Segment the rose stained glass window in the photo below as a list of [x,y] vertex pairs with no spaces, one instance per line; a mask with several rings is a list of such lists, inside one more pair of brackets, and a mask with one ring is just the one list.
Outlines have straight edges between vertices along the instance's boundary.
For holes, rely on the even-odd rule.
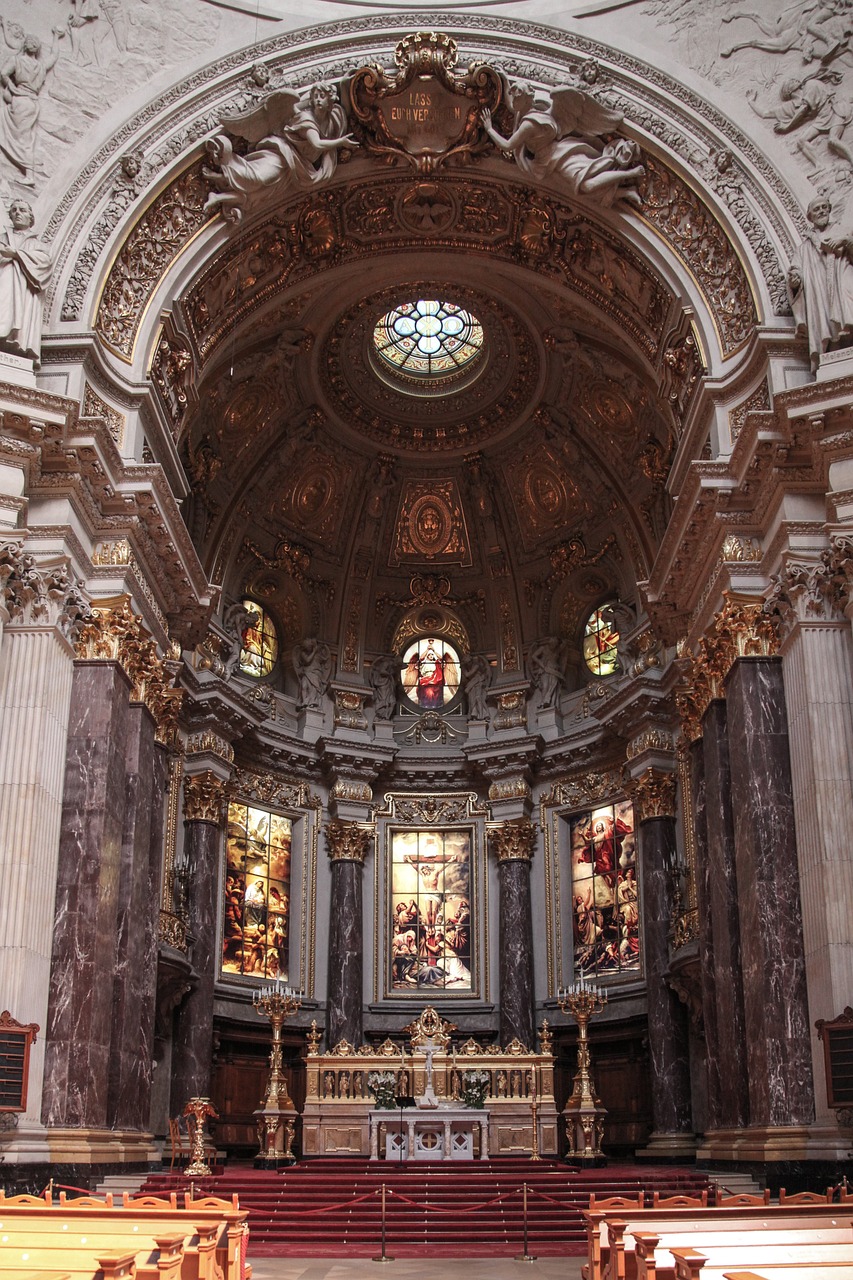
[[637,973],[640,969],[639,896],[633,811],[631,803],[626,801],[577,814],[570,821],[574,972],[593,977]]
[[607,611],[607,607],[593,611],[588,619],[585,627],[583,641],[583,655],[587,666],[592,673],[598,676],[607,676],[613,674],[619,667],[617,651],[619,633],[605,620],[604,615]]
[[430,829],[415,831],[394,831],[391,836],[391,988],[396,992],[451,990],[457,992],[470,992],[472,988],[471,950],[472,927],[470,881],[471,877],[471,831]]
[[400,680],[406,698],[422,710],[440,710],[454,698],[460,687],[461,675],[459,658],[455,649],[446,642],[433,638],[423,638],[410,645],[403,654]]
[[231,802],[228,809],[222,960],[222,974],[242,974],[262,978],[279,977],[287,981],[290,901],[292,823],[289,818],[247,805]]
[[418,300],[405,302],[381,317],[374,329],[373,340],[376,353],[393,371],[424,379],[443,377],[454,374],[473,364],[483,349],[483,330],[479,320],[469,312],[452,303],[438,300]]
[[274,667],[278,656],[278,642],[275,627],[266,610],[249,598],[242,601],[246,613],[244,624],[241,628],[242,644],[239,660],[240,673],[256,678],[262,678],[270,674]]

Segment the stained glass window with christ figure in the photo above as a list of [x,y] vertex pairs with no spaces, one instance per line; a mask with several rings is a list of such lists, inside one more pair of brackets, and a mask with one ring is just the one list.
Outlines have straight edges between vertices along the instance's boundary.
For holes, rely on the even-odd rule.
[[422,638],[409,646],[403,654],[400,678],[405,697],[422,710],[440,710],[454,698],[459,689],[461,680],[460,663],[456,650],[447,642],[434,638]]
[[470,992],[472,988],[471,946],[472,942],[471,885],[471,831],[458,829],[395,831],[391,834],[391,984],[394,992],[437,991]]
[[598,676],[607,676],[613,674],[619,667],[617,648],[619,633],[605,619],[606,607],[594,611],[589,617],[585,626],[583,641],[583,655],[587,666],[592,673]]
[[287,979],[289,975],[288,947],[289,933],[292,823],[290,819],[249,805],[232,802],[228,807],[228,814],[223,926],[222,973]]
[[630,802],[625,801],[591,810],[570,818],[574,962],[576,973],[604,976],[638,972],[641,968],[637,863],[633,810]]
[[272,672],[278,657],[278,641],[275,627],[267,611],[249,598],[242,601],[246,614],[247,625],[242,631],[242,643],[239,659],[239,666],[241,673],[257,678],[263,678]]

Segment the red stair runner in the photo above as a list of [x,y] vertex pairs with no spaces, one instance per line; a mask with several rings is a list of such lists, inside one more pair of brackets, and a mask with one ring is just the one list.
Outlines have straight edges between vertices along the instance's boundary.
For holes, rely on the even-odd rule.
[[[523,1252],[523,1185],[527,1185],[528,1251],[539,1256],[570,1256],[585,1253],[585,1231],[581,1211],[588,1206],[589,1196],[653,1194],[699,1194],[708,1184],[703,1176],[688,1168],[621,1165],[579,1172],[554,1162],[507,1158],[481,1162],[455,1162],[452,1166],[419,1162],[396,1167],[393,1162],[327,1159],[300,1162],[281,1174],[234,1165],[215,1177],[193,1181],[198,1194],[238,1195],[241,1207],[250,1209],[249,1257],[369,1256],[380,1255],[382,1185],[386,1190],[386,1253],[398,1257],[509,1257]],[[154,1175],[141,1191],[154,1194],[189,1187],[188,1179],[178,1175]]]

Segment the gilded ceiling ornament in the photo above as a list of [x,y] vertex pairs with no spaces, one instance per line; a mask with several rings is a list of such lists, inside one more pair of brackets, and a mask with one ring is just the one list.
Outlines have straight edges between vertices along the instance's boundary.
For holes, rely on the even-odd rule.
[[142,316],[159,280],[179,252],[205,222],[204,204],[207,193],[199,162],[186,170],[158,195],[135,225],[123,244],[107,278],[95,321],[95,329],[111,350],[130,360]]
[[489,839],[499,865],[510,862],[518,861],[530,864],[534,856],[538,827],[530,819],[524,818],[493,825],[488,828]]
[[480,121],[481,110],[496,109],[501,99],[501,80],[496,70],[483,64],[474,64],[461,76],[454,73],[458,57],[457,43],[444,33],[420,31],[406,37],[395,48],[396,74],[375,65],[361,68],[350,80],[349,91],[354,115],[361,125],[365,146],[369,152],[387,159],[402,159],[422,174],[431,174],[459,155],[468,158],[485,148]]
[[676,785],[677,779],[675,774],[648,768],[629,787],[634,806],[635,819],[638,824],[653,818],[674,818],[676,813]]
[[197,774],[186,774],[183,779],[184,799],[184,822],[205,822],[220,826],[224,817],[225,782],[212,771],[208,770]]
[[450,478],[445,480],[407,481],[403,489],[389,564],[397,565],[407,560],[443,561],[469,567],[472,562],[470,544],[456,479]]
[[172,425],[172,434],[176,440],[180,433],[180,426],[187,408],[189,390],[193,383],[193,361],[192,354],[185,340],[178,335],[164,334],[157,346],[151,365],[150,374],[155,387],[159,393]]
[[369,851],[369,845],[375,834],[375,828],[371,825],[334,821],[327,824],[326,831],[329,858],[333,862],[351,861],[363,866],[366,857]]
[[458,204],[452,187],[445,184],[433,182],[417,182],[399,192],[395,206],[396,217],[407,230],[428,237],[441,234],[446,231],[455,223],[458,216]]

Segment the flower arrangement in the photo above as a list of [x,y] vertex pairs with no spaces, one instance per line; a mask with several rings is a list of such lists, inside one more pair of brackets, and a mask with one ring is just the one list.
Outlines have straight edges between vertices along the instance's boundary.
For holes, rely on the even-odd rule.
[[486,1096],[489,1092],[490,1078],[488,1072],[481,1070],[469,1070],[462,1073],[461,1080],[461,1099],[465,1106],[475,1109],[483,1109]]
[[371,1071],[367,1078],[368,1086],[374,1097],[376,1108],[382,1110],[393,1110],[396,1106],[397,1073],[393,1071]]

